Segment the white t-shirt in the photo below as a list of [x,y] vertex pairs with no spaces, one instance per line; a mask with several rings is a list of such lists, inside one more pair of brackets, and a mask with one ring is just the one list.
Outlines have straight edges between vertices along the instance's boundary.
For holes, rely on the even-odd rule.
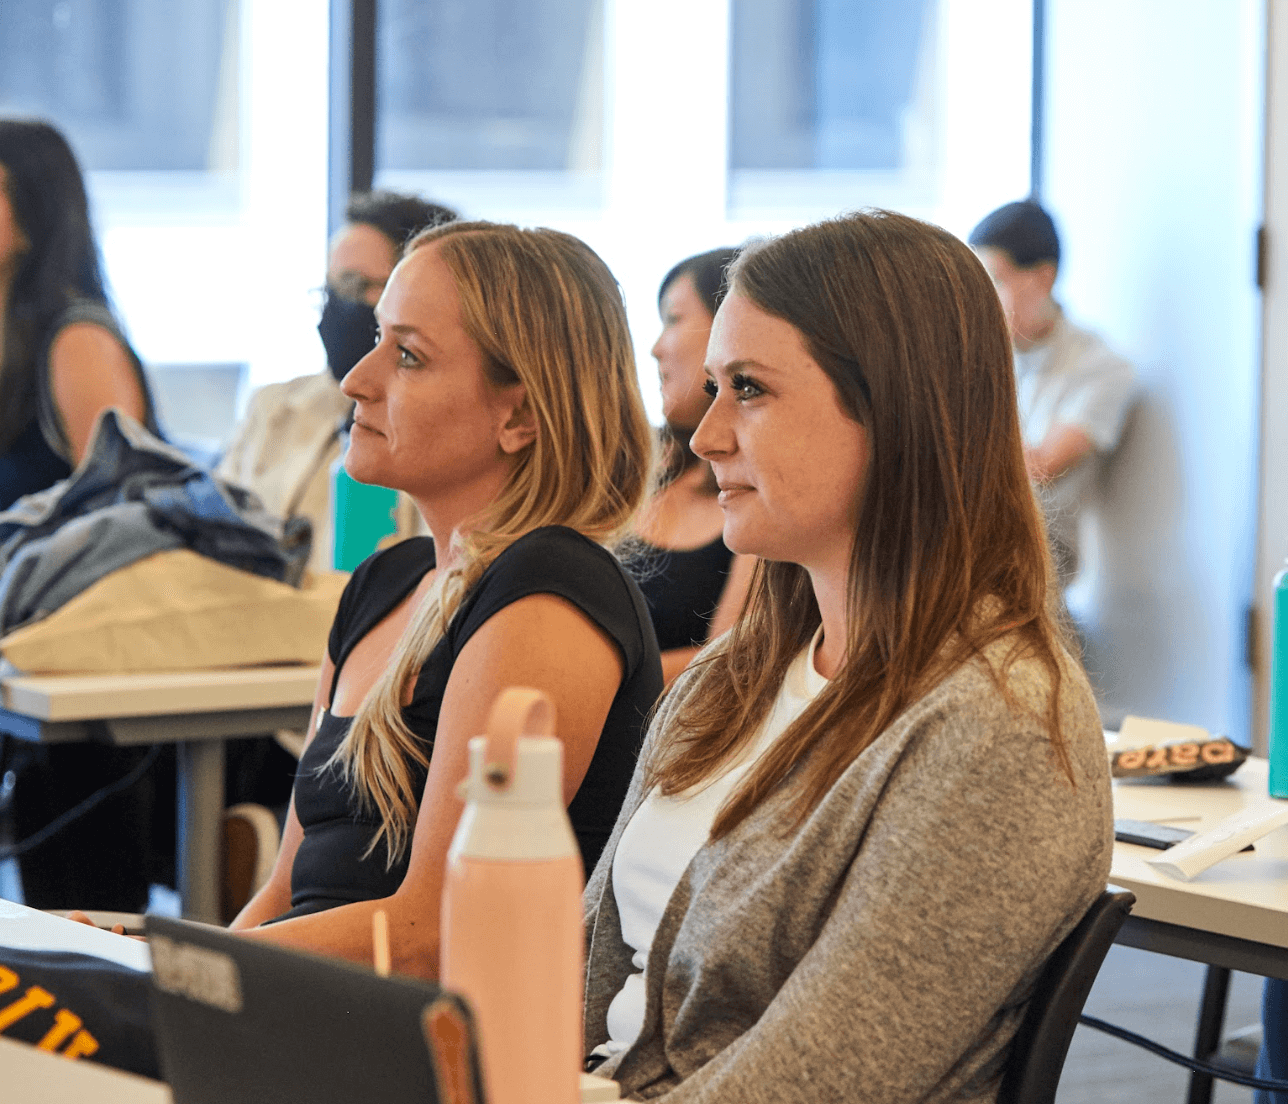
[[607,1015],[609,1039],[605,1049],[610,1056],[628,1048],[638,1036],[643,1024],[645,1001],[644,972],[653,937],[671,895],[692,858],[706,842],[719,809],[750,768],[828,683],[814,668],[814,659],[822,629],[789,666],[777,697],[752,744],[723,775],[699,789],[666,798],[654,790],[647,795],[623,831],[612,864],[612,885],[621,921],[623,941],[632,948],[635,969],[611,1003]]
[[1057,424],[1081,428],[1095,445],[1093,453],[1062,476],[1041,488],[1041,497],[1063,584],[1067,585],[1076,574],[1078,565],[1078,522],[1085,498],[1094,479],[1100,458],[1113,450],[1120,437],[1135,387],[1131,364],[1113,352],[1100,337],[1071,323],[1061,312],[1049,337],[1029,350],[1015,352],[1017,395],[1023,440],[1026,447],[1038,447]]

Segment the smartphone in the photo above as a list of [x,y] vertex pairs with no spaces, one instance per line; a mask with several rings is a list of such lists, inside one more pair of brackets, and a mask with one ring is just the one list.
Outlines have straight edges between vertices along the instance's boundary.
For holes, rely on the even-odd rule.
[[1114,820],[1115,840],[1163,850],[1192,836],[1194,832],[1189,829],[1124,818]]

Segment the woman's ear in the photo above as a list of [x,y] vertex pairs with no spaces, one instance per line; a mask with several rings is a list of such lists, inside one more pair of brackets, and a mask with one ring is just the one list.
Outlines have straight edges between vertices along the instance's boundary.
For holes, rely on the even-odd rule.
[[514,400],[508,407],[509,415],[502,427],[499,437],[500,448],[505,453],[513,455],[525,449],[535,441],[537,434],[537,426],[535,416],[525,387],[517,384],[514,389]]

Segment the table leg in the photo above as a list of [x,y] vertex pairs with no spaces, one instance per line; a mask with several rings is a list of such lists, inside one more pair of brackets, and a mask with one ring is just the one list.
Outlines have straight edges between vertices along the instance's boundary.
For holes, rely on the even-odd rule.
[[[1224,967],[1209,966],[1206,974],[1194,1046],[1194,1057],[1201,1061],[1210,1062],[1221,1046],[1228,991],[1232,972]],[[1213,1078],[1208,1074],[1191,1073],[1187,1104],[1211,1104],[1213,1092]]]
[[220,923],[219,879],[224,801],[224,742],[220,740],[195,740],[177,743],[178,799],[178,881],[183,913],[186,918],[211,923]]

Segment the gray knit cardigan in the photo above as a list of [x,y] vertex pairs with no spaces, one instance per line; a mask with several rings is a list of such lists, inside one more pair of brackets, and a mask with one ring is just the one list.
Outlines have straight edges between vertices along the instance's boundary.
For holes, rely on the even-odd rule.
[[[993,1101],[1019,1019],[1043,963],[1105,886],[1112,852],[1112,803],[1103,733],[1091,691],[1078,664],[1064,656],[1060,722],[1075,777],[1072,785],[1052,752],[1043,706],[1050,680],[1040,663],[1022,659],[1009,671],[1010,706],[989,672],[1015,642],[1006,638],[955,671],[902,714],[842,775],[799,830],[784,796],[772,796],[725,838],[702,846],[686,870],[663,913],[647,962],[645,1020],[637,1043],[597,1071],[619,1080],[625,1097],[725,1104]],[[584,894],[588,951],[585,1011],[587,1052],[605,1040],[607,1007],[633,969],[611,886],[611,865],[622,831],[644,796],[638,768],[618,821]],[[692,681],[682,679],[659,709],[645,747],[664,736]]]

